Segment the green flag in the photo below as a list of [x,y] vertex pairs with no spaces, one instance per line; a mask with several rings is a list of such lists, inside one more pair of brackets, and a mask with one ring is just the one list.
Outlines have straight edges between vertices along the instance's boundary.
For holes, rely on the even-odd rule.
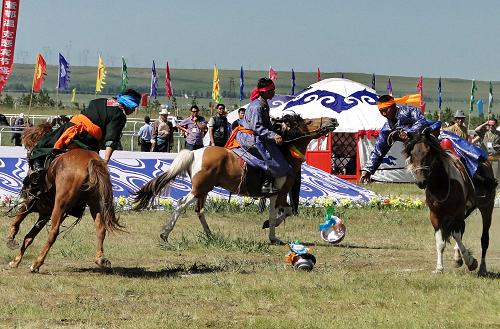
[[469,111],[471,112],[473,111],[473,107],[475,100],[475,92],[477,89],[476,85],[475,80],[472,80],[471,93],[470,100],[470,104]]
[[128,82],[129,78],[128,80],[127,66],[124,58],[122,56],[122,68],[121,79],[122,77],[121,86],[121,91],[124,92],[127,86]]
[[489,93],[488,110],[488,118],[490,118],[491,111],[493,104],[493,88],[491,80],[489,83]]

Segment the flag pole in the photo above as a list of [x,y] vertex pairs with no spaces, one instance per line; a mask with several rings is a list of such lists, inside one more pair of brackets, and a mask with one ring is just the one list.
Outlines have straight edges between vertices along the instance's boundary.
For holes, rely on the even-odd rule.
[[38,60],[38,55],[36,60],[35,67],[32,84],[32,89],[31,89],[29,105],[27,115],[27,119],[25,123],[26,126],[29,126],[29,117],[32,105],[33,91],[36,75]]
[[58,74],[56,90],[56,102],[55,107],[56,111],[58,110],[59,96],[59,90],[60,84],[59,86],[60,80],[60,70],[61,66],[59,62],[58,70]]

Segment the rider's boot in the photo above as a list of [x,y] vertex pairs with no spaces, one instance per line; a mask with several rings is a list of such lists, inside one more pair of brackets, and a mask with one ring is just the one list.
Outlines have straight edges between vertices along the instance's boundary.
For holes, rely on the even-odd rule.
[[45,166],[45,160],[42,156],[41,158],[34,159],[31,164],[31,171],[28,177],[29,190],[32,195],[39,195],[41,192],[40,188],[46,171]]
[[274,194],[278,193],[279,189],[278,189],[273,185],[274,181],[274,177],[265,175],[264,178],[261,190],[262,195],[263,194]]

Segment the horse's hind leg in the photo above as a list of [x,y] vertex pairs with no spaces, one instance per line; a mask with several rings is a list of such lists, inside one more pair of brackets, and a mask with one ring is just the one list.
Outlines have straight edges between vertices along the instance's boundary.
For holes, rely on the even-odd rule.
[[175,224],[179,217],[183,209],[184,209],[192,203],[198,199],[190,192],[189,194],[184,197],[180,200],[179,201],[170,220],[164,226],[160,234],[160,238],[164,241],[168,241],[168,237],[175,225]]
[[204,230],[205,234],[210,235],[211,235],[211,231],[206,221],[204,205],[206,201],[207,195],[206,195],[198,197],[198,201],[195,210],[197,214],[201,224]]
[[19,230],[20,225],[22,222],[27,216],[29,214],[28,209],[28,208],[25,201],[18,210],[15,217],[12,221],[9,227],[9,235],[8,235],[6,243],[8,248],[12,249],[16,249],[20,246],[19,245],[15,239],[16,236]]
[[61,205],[61,197],[56,196],[53,210],[51,216],[51,228],[48,235],[48,239],[42,250],[39,255],[30,268],[31,272],[38,272],[41,265],[43,265],[45,259],[51,247],[57,238],[58,234],[59,234],[60,226],[63,220],[63,215],[64,211]]
[[482,217],[482,226],[481,245],[482,251],[481,260],[479,268],[478,275],[486,275],[487,273],[485,257],[486,257],[487,250],[489,246],[489,229],[491,225],[492,218],[493,202],[491,204],[485,207],[481,207],[480,210]]
[[458,231],[454,231],[452,234],[462,255],[462,257],[469,270],[472,271],[476,269],[478,265],[477,261],[470,253],[466,248],[462,241],[461,236],[462,238],[462,233]]
[[104,257],[104,252],[103,248],[104,242],[106,235],[106,228],[102,221],[101,211],[99,211],[98,202],[89,202],[89,207],[90,211],[95,223],[96,229],[96,251],[95,262],[99,267],[104,268],[111,268],[111,262]]
[[24,239],[21,247],[18,254],[9,264],[10,267],[17,267],[21,261],[26,250],[33,241],[34,239],[41,230],[46,224],[48,222],[48,218],[42,218],[41,215],[35,224],[32,228],[27,234]]
[[462,266],[463,264],[463,260],[457,243],[455,243],[453,261],[453,266],[456,268],[458,268]]

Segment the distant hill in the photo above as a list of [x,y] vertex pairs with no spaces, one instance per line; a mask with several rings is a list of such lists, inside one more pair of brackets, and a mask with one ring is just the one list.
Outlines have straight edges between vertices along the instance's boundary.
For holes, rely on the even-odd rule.
[[[182,69],[170,68],[174,93],[177,98],[186,105],[195,97],[200,101],[208,104],[208,100],[211,96],[213,69]],[[71,66],[71,88],[59,96],[63,102],[68,102],[72,88],[76,88],[80,102],[86,102],[94,97],[96,73],[97,67],[85,67]],[[443,108],[448,107],[453,111],[459,109],[466,110],[469,106],[471,84],[470,80],[442,78],[443,101]],[[12,73],[4,90],[4,94],[9,93],[29,92],[31,88],[34,66],[26,64],[15,64]],[[230,106],[239,106],[239,70],[225,70],[219,69],[222,95],[225,103]],[[134,88],[141,92],[149,92],[150,88],[151,70],[147,68],[128,68],[129,87]],[[395,96],[416,93],[417,77],[390,76]],[[437,88],[438,78],[424,78],[424,98],[427,104],[427,110],[433,112],[438,109],[437,100]],[[113,67],[108,67],[106,81],[103,94],[112,95],[119,93],[121,81],[121,68]],[[296,78],[295,93],[316,82],[316,72],[295,72]],[[54,97],[57,80],[57,66],[48,66],[46,79],[42,88]],[[259,78],[268,75],[267,71],[247,71],[245,73],[245,92],[247,97]],[[289,94],[291,73],[287,71],[278,71],[277,94]],[[165,69],[157,66],[159,102],[166,102],[164,85],[165,75]],[[372,74],[350,73],[346,72],[343,77],[371,86]],[[488,81],[476,81],[478,89],[476,93],[476,99],[483,98],[486,112],[488,99]],[[376,75],[376,89],[379,94],[386,94],[386,84],[389,76],[381,75]],[[341,72],[321,72],[322,79],[337,77],[341,77]],[[496,81],[493,84],[494,93],[500,94],[500,82]],[[496,116],[500,111],[500,105],[492,107]],[[247,103],[248,99],[241,103]]]

